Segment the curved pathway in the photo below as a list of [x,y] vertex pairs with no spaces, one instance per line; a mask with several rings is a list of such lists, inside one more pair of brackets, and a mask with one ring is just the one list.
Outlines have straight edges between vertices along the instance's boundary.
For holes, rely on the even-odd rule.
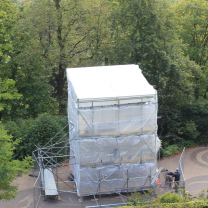
[[[185,158],[185,168],[184,173],[186,181],[186,191],[189,191],[192,195],[196,196],[200,193],[202,189],[208,189],[208,147],[195,147],[193,148],[186,149]],[[14,183],[19,186],[19,192],[16,198],[10,201],[6,202],[0,202],[0,208],[34,208],[33,186],[35,179],[27,175],[23,175],[23,177],[17,179]],[[71,208],[80,208],[81,204],[78,198],[75,194],[70,194],[70,198],[68,193],[63,193],[60,197],[60,201],[44,201],[42,196],[38,208],[54,208],[59,207],[66,208],[70,207]],[[158,167],[163,167],[171,171],[175,171],[179,164],[178,165],[180,154],[177,155],[165,158],[158,161]],[[108,198],[102,197],[103,204],[114,203],[118,203],[116,198]],[[87,200],[92,206],[96,203],[91,200]]]
[[[200,193],[202,189],[207,189],[208,187],[208,147],[193,147],[195,148],[190,148],[186,149],[185,156],[184,174],[186,182],[186,191],[190,192],[191,194],[195,196],[199,194]],[[173,171],[177,168],[179,164],[178,164],[180,156],[180,154],[174,156],[165,158],[160,160],[158,164],[160,166],[164,167],[169,170]]]

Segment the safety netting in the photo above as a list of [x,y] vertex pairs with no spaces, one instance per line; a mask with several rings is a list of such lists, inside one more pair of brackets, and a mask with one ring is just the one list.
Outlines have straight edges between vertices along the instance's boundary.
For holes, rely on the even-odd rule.
[[157,110],[158,106],[157,99],[157,91],[147,81],[137,65],[123,65],[121,66],[109,66],[78,68],[71,68],[67,69],[68,90],[68,115],[69,125],[73,125],[73,129],[70,133],[70,155],[75,155],[70,161],[70,168],[73,174],[77,189],[77,192],[80,196],[87,195],[114,193],[137,190],[147,190],[151,185],[151,178],[155,177],[157,166],[157,153],[160,147],[160,141],[157,135]]

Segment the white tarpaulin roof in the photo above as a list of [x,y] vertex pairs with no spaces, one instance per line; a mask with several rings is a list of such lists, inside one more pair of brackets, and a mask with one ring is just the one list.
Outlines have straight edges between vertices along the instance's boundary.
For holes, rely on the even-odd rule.
[[113,66],[102,66],[94,67],[72,68],[67,68],[67,80],[71,82],[78,99],[101,98],[107,98],[126,97],[147,95],[151,95],[156,94],[156,90],[151,86],[143,75],[138,65],[117,65]]

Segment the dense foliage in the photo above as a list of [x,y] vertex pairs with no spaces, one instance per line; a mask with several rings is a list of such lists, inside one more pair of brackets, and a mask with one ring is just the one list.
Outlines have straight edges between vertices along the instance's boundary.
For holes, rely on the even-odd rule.
[[[191,202],[181,203],[175,203],[159,204],[148,205],[140,206],[135,206],[138,208],[206,208],[208,206],[208,202],[202,201],[189,201]],[[123,208],[130,208],[129,206],[127,207],[124,206]]]
[[[10,120],[34,118],[43,113],[66,115],[67,92],[65,68],[70,67],[119,64],[139,64],[149,82],[157,87],[159,99],[159,114],[163,117],[159,121],[158,134],[165,144],[165,146],[172,145],[176,142],[181,144],[187,140],[196,140],[200,137],[205,138],[207,133],[198,128],[198,122],[186,114],[186,109],[196,105],[198,99],[206,103],[207,79],[206,59],[207,55],[206,44],[206,14],[208,3],[201,1],[196,1],[138,0],[124,1],[117,0],[111,1],[91,0],[85,1],[81,0],[77,1],[55,0],[31,1],[17,0],[14,5],[8,0],[1,3],[4,10],[7,14],[1,17],[2,21],[8,18],[8,25],[2,24],[3,35],[1,49],[5,61],[1,66],[3,74],[1,83],[5,90],[0,92],[1,97],[0,107],[1,119],[6,122]],[[186,24],[188,18],[193,20]],[[194,24],[196,30],[191,29]],[[197,44],[193,44],[193,37]],[[195,14],[201,11],[200,16]],[[194,54],[198,54],[198,60]],[[9,96],[5,97],[6,92]]]
[[4,199],[7,200],[14,198],[17,192],[17,187],[11,184],[12,181],[23,173],[27,173],[29,169],[30,169],[32,165],[31,160],[32,162],[31,157],[27,157],[22,161],[16,160],[12,160],[13,152],[14,150],[15,152],[15,146],[17,143],[17,141],[15,142],[12,141],[12,136],[7,135],[7,133],[3,127],[4,126],[0,125],[0,179],[1,177],[0,184],[0,200]]
[[[60,131],[60,134],[56,136],[53,142],[56,142],[68,132],[67,128],[62,131],[61,130],[68,124],[67,123],[67,119],[59,116],[54,116],[47,114],[41,114],[35,119],[30,119],[26,120],[22,119],[17,120],[16,122],[12,121],[6,123],[5,126],[6,129],[9,134],[13,135],[13,141],[18,143],[16,143],[13,158],[18,158],[20,161],[28,155],[31,155],[32,151],[36,149],[37,147],[41,147],[43,146]],[[68,138],[67,136],[66,139]]]
[[61,118],[54,117],[55,115],[66,116],[67,96],[66,68],[102,65],[135,64],[139,65],[150,84],[155,85],[158,92],[159,106],[158,134],[164,147],[160,154],[169,155],[185,146],[190,146],[200,142],[207,142],[208,133],[207,129],[208,83],[207,77],[208,69],[208,28],[207,21],[208,1],[200,0],[117,0],[32,0],[5,0],[0,2],[0,120],[12,136],[17,148],[14,152],[13,158],[18,158],[22,160],[25,156],[30,155],[35,145],[42,145],[66,124]]
[[174,193],[169,192],[165,192],[164,194],[159,195],[155,198],[151,199],[150,194],[151,196],[151,192],[148,192],[148,191],[141,196],[140,192],[134,192],[130,198],[127,203],[127,206],[123,206],[126,208],[134,207],[141,208],[160,208],[164,207],[169,208],[184,208],[188,207],[192,208],[197,207],[201,208],[206,207],[208,206],[208,189],[206,190],[203,189],[199,195],[199,196],[194,197],[189,193],[188,193],[183,189],[181,189],[181,195]]

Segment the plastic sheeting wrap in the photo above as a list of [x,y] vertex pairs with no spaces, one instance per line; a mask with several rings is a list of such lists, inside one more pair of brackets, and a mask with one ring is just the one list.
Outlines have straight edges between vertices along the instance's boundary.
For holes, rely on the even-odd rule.
[[77,143],[76,151],[77,155],[76,159],[80,166],[85,167],[100,166],[100,164],[104,165],[124,163],[148,162],[152,162],[155,160],[155,156],[160,146],[160,140],[156,137],[155,133],[150,135],[140,135],[142,136],[133,135],[117,137],[108,137],[93,139],[81,139],[75,143]]
[[[73,174],[79,195],[90,195],[100,193],[110,193],[124,191],[127,189],[126,185],[128,184],[128,191],[132,191],[135,189],[146,190],[150,185],[151,179],[156,173],[156,168],[157,152],[160,146],[160,141],[157,136],[157,91],[150,85],[142,74],[140,69],[135,65],[125,65],[121,66],[108,66],[67,69],[68,91],[68,119],[70,127],[74,130],[70,131],[70,155],[74,156],[70,161],[70,167]],[[129,178],[127,181],[127,172]]]
[[[150,183],[149,176],[153,176],[156,171],[156,163],[152,163],[135,164],[131,163],[125,164],[114,166],[116,165],[103,166],[95,168],[90,167],[88,168],[80,168],[77,164],[76,168],[75,174],[76,172],[75,178],[77,186],[77,190],[79,195],[92,195],[98,193],[105,193],[126,192],[128,187],[128,191],[134,191],[134,189],[139,189],[144,186],[144,190],[150,187]],[[127,174],[129,179],[127,180]]]
[[79,115],[78,119],[79,127],[79,134],[81,137],[88,136],[86,137],[95,136],[106,136],[110,135],[112,136],[132,134],[154,133],[157,127],[155,121],[157,116],[156,111],[155,104],[148,104],[144,103],[139,105],[128,105],[117,107],[111,107],[92,109],[79,109]]

